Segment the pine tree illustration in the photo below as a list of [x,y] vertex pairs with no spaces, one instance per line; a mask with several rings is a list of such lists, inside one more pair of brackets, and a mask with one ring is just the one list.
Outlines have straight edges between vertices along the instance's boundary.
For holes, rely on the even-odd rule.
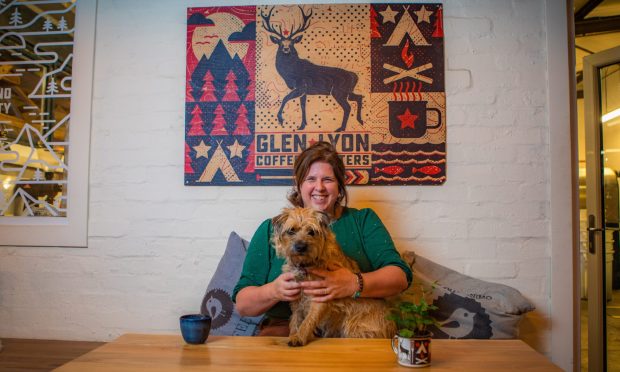
[[244,170],[245,173],[254,173],[255,171],[255,149],[255,141],[252,141],[249,148],[248,153],[246,164],[246,168]]
[[194,174],[194,171],[191,165],[192,161],[190,154],[190,148],[186,142],[185,145],[185,162],[184,173],[187,174]]
[[381,38],[381,35],[378,29],[379,24],[376,18],[377,18],[377,14],[374,9],[374,5],[370,5],[370,16],[371,34],[371,38]]
[[188,83],[189,83],[188,90],[192,90],[187,93],[193,96],[193,100],[198,101],[203,93],[202,90],[202,86],[204,82],[205,73],[208,71],[209,63],[205,55],[203,55],[191,74],[191,78]]
[[202,115],[202,111],[199,105],[197,103],[192,112],[192,118],[190,122],[190,128],[187,134],[189,136],[202,136],[206,135],[203,129],[202,124],[203,126],[203,121],[201,117]]
[[51,78],[47,86],[46,93],[50,95],[54,95],[59,92],[57,84],[54,78]]
[[65,19],[63,15],[59,21],[58,28],[58,29],[62,31],[66,30],[68,27],[67,21]]
[[47,32],[51,31],[53,29],[53,25],[51,20],[47,19],[48,20],[45,20],[43,24],[42,29]]
[[226,79],[225,94],[222,100],[225,101],[231,101],[235,102],[240,101],[240,99],[237,93],[237,86],[235,82],[236,77],[232,70],[227,74]]
[[213,102],[217,101],[217,99],[214,93],[215,89],[213,85],[213,77],[210,71],[207,71],[204,78],[204,85],[202,89],[203,93],[200,99],[201,102]]
[[245,101],[250,101],[250,102],[255,100],[255,94],[254,96],[255,88],[255,81],[252,79],[248,79],[249,83],[247,89],[248,93],[247,94],[244,98]]
[[37,169],[34,174],[33,179],[33,180],[38,181],[42,181],[44,178],[43,172],[39,169]]
[[195,101],[191,93],[191,84],[189,81],[186,85],[186,103],[194,102]]
[[251,133],[248,127],[249,122],[247,116],[248,111],[247,110],[243,103],[242,103],[236,113],[238,114],[237,120],[235,122],[236,128],[233,134],[236,135],[250,135]]
[[219,103],[214,112],[216,116],[213,120],[214,127],[210,134],[213,136],[220,136],[225,135],[223,136],[229,135],[225,128],[226,121],[223,115],[225,111]]
[[436,18],[434,26],[434,31],[432,35],[432,37],[436,37],[440,38],[443,37],[443,31],[442,12],[442,8],[440,5],[439,7],[436,14]]
[[21,15],[18,8],[15,8],[15,9],[10,18],[10,19],[9,23],[14,26],[16,26],[23,23]]
[[236,53],[232,62],[232,70],[235,75],[235,83],[237,87],[237,93],[241,101],[245,100],[249,93],[248,88],[250,84],[250,77],[244,64],[240,57]]
[[226,92],[225,89],[226,84],[227,86],[227,82],[224,77],[224,79],[223,80],[220,73],[220,77],[217,73],[215,75],[214,73],[213,85],[215,88],[215,92],[214,92],[218,100],[222,100]]

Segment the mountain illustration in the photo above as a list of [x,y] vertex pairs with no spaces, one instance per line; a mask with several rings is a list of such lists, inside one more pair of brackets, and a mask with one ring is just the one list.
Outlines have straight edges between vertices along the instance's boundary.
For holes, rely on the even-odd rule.
[[[68,170],[67,166],[44,139],[40,132],[29,124],[25,124],[16,139],[8,145],[5,145],[1,150],[17,155],[15,159],[0,161],[0,170],[7,172],[19,172],[16,179],[21,179],[27,167],[36,167],[36,163],[40,165],[36,168],[45,168],[52,170],[60,168],[64,170]],[[13,145],[18,145],[27,142],[29,150],[26,156],[14,150]]]
[[4,215],[7,210],[12,210],[11,206],[18,200],[21,199],[23,203],[23,209],[27,210],[27,216],[35,216],[35,214],[31,207],[37,205],[41,208],[45,208],[51,216],[57,216],[58,214],[55,208],[43,200],[38,200],[32,196],[22,188],[20,187],[11,197],[7,203],[3,207],[0,211],[0,216]]

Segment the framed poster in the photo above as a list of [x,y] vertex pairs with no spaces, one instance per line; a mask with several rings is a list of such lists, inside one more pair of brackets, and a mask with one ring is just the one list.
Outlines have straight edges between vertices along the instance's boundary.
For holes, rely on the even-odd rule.
[[345,4],[317,5],[298,5],[189,8],[187,16],[187,66],[185,119],[185,185],[291,185],[295,156],[316,141],[329,141],[336,147],[347,168],[347,184],[364,185],[439,185],[446,181],[446,121],[442,10],[443,4]]

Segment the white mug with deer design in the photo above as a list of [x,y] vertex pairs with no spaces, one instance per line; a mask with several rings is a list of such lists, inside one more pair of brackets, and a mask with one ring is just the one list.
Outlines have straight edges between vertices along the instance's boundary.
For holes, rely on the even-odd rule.
[[411,338],[403,337],[395,335],[392,340],[392,349],[397,356],[397,360],[400,365],[408,367],[425,367],[431,365],[431,356],[430,347],[431,339],[430,335],[419,337],[415,336]]

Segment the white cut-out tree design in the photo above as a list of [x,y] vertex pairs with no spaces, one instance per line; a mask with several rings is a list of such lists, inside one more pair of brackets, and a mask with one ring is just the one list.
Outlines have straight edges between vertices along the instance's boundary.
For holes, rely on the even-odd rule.
[[59,21],[58,28],[58,29],[62,31],[66,30],[68,28],[67,23],[63,15]]
[[59,92],[57,84],[54,78],[51,78],[49,82],[48,83],[46,91],[47,94],[53,95]]
[[21,15],[18,8],[15,8],[15,9],[10,18],[10,22],[9,23],[14,26],[16,26],[23,23]]
[[39,169],[36,169],[34,173],[34,178],[32,178],[36,181],[41,181],[45,179],[44,176],[43,172]]
[[[20,87],[33,104],[29,106],[20,107],[23,117],[5,117],[9,127],[17,126],[22,128],[19,132],[9,135],[0,127],[0,177],[8,178],[0,188],[0,214],[1,218],[22,216],[39,217],[66,217],[68,200],[67,196],[69,167],[63,160],[70,145],[67,137],[70,113],[68,111],[71,99],[71,69],[73,57],[73,32],[75,12],[70,9],[77,7],[75,0],[0,0],[0,12],[3,18],[0,24],[22,44],[29,41],[29,44],[13,48],[9,46],[9,53],[1,53],[0,64],[20,64],[22,77]],[[20,123],[24,120],[36,119],[39,115],[43,116],[42,124]],[[44,55],[56,57],[54,64],[45,69],[40,68],[50,59]],[[34,54],[21,52],[34,49]],[[36,36],[34,43],[29,36]],[[19,145],[19,151],[15,150],[14,145]],[[0,34],[0,40],[3,36],[4,29]]]
[[44,31],[48,32],[52,30],[53,29],[53,25],[51,20],[47,19],[43,24],[42,28],[43,28]]

